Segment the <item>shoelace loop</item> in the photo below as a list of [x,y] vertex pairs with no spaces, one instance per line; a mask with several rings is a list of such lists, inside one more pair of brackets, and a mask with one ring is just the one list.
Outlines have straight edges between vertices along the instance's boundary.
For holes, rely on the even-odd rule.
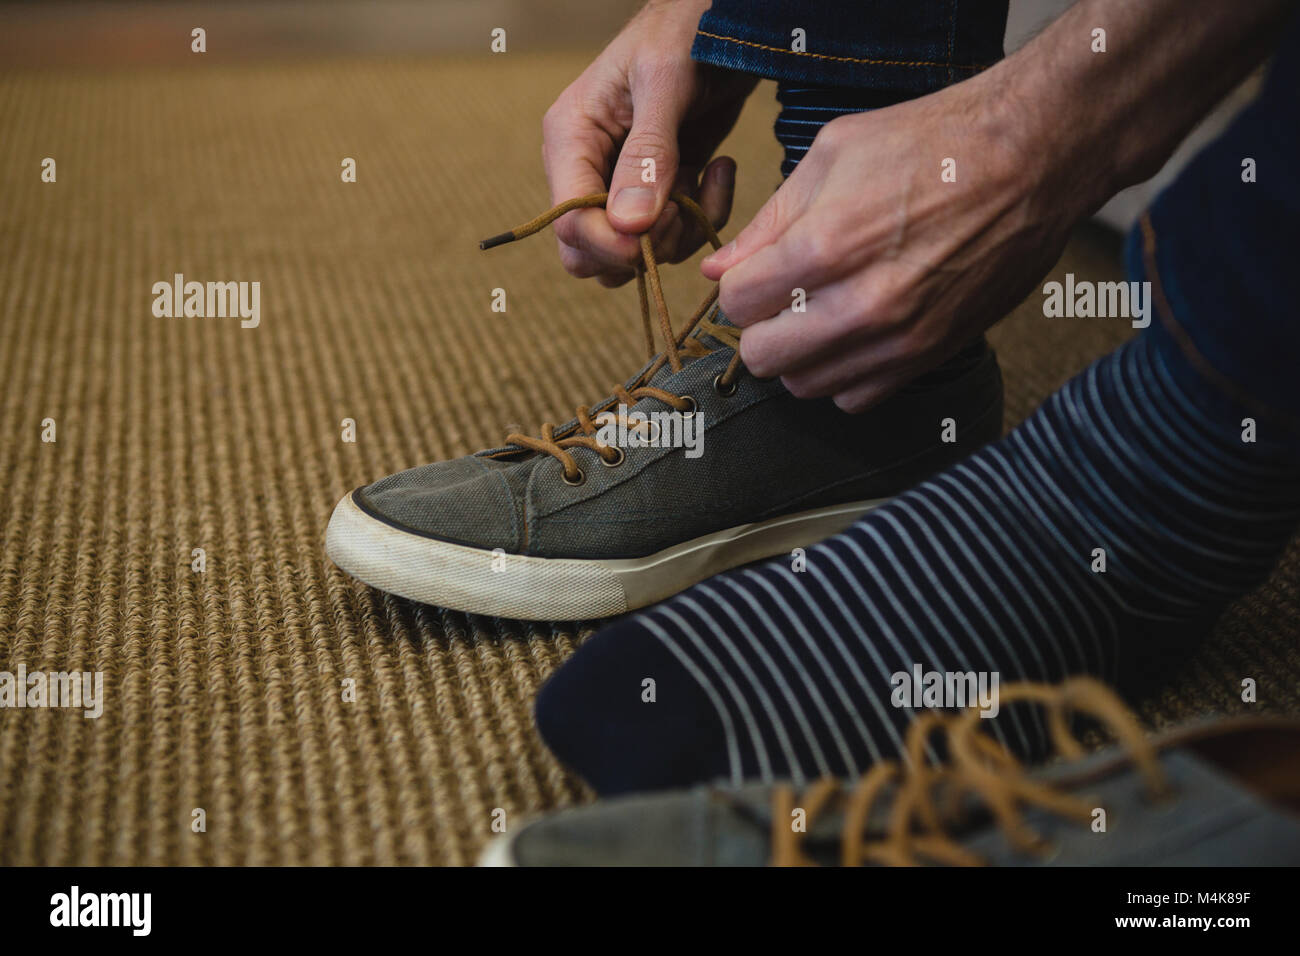
[[[695,411],[695,401],[688,396],[680,396],[645,384],[667,363],[675,373],[683,369],[682,357],[699,357],[711,353],[692,333],[698,330],[736,351],[730,362],[715,384],[723,394],[731,394],[740,364],[739,344],[740,330],[710,321],[717,309],[718,289],[716,284],[680,333],[675,332],[661,285],[656,257],[648,233],[639,237],[642,264],[636,273],[642,323],[648,360],[655,360],[655,335],[649,307],[652,297],[665,350],[630,388],[618,384],[613,390],[613,399],[593,410],[599,415],[617,404],[629,407],[642,399],[652,398],[685,415]],[[562,464],[564,481],[578,485],[586,478],[568,449],[582,447],[595,451],[604,463],[613,466],[624,460],[621,450],[599,443],[591,406],[577,407],[575,428],[558,435],[552,422],[542,425],[540,438],[516,432],[506,435],[506,443],[556,458]],[[608,197],[607,191],[566,200],[519,227],[480,242],[480,249],[489,249],[536,234],[562,216],[576,209],[605,207]],[[669,198],[696,221],[715,250],[722,244],[706,213],[693,199],[679,192],[672,192]],[[637,427],[619,415],[615,420],[623,427]]]
[[[847,792],[840,847],[843,866],[870,863],[899,866],[930,862],[967,867],[984,863],[945,832],[946,822],[958,818],[962,799],[973,796],[983,803],[1011,846],[1022,853],[1044,853],[1050,845],[1025,822],[1023,811],[1032,807],[1084,823],[1092,818],[1093,806],[1030,777],[1024,765],[980,729],[982,718],[976,708],[957,714],[925,713],[909,727],[905,743],[907,768],[896,761],[879,762]],[[1146,781],[1149,795],[1162,798],[1170,789],[1155,750],[1130,712],[1113,692],[1095,679],[1078,677],[1056,687],[1031,683],[1009,684],[999,695],[1000,707],[1023,700],[1043,706],[1051,739],[1061,756],[1078,760],[1085,751],[1068,727],[1070,713],[1087,713],[1100,719],[1121,742]],[[772,865],[814,866],[799,843],[816,818],[844,790],[838,780],[824,778],[812,784],[802,796],[805,830],[797,833],[790,824],[797,800],[794,788],[785,784],[774,789],[772,812]],[[863,841],[873,810],[891,782],[895,787],[883,839]],[[927,761],[926,748],[935,733],[946,737],[950,767],[937,766]]]

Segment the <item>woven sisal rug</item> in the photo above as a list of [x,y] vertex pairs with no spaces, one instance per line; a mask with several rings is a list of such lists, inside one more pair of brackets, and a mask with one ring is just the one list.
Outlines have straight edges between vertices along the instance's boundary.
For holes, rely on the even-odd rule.
[[[589,798],[539,744],[529,710],[536,689],[592,629],[571,622],[537,625],[465,616],[390,598],[349,580],[322,557],[322,531],[333,504],[349,488],[392,471],[497,443],[508,430],[562,420],[641,364],[634,291],[609,292],[565,277],[545,236],[482,255],[474,241],[531,217],[548,204],[539,159],[541,112],[582,66],[582,57],[510,58],[3,74],[0,89],[0,670],[104,672],[104,713],[94,721],[67,710],[0,710],[0,864],[460,864],[472,861],[500,808],[508,818]],[[1295,548],[1271,582],[1236,607],[1143,708],[1152,724],[1213,710],[1239,710],[1242,678],[1259,681],[1260,710],[1300,713],[1300,557]],[[1033,299],[994,332],[1007,380],[1009,426],[1027,415],[1053,388],[1129,334],[1121,322],[1046,320]],[[238,318],[156,318],[152,285],[180,274],[191,280],[260,282],[260,324],[247,330]],[[746,221],[777,182],[771,89],[760,89],[727,149],[741,161],[737,223]],[[1083,235],[1057,270],[1104,279],[1118,273],[1113,247]],[[665,272],[679,315],[706,287],[692,265]],[[508,313],[491,312],[492,289],[508,289]],[[57,182],[41,182],[43,158],[55,159]],[[343,159],[356,160],[357,182],[341,182]],[[355,421],[356,442],[342,441],[343,419]]]

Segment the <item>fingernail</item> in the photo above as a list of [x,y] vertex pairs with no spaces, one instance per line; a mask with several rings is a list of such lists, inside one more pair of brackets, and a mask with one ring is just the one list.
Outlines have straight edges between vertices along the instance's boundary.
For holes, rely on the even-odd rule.
[[736,243],[733,240],[707,256],[702,263],[714,263],[723,261],[730,257],[734,251]]
[[729,187],[734,183],[736,167],[729,163],[720,163],[711,170],[711,178],[716,184]]
[[615,196],[610,212],[622,219],[628,220],[642,217],[651,214],[655,207],[655,191],[647,186],[624,187]]

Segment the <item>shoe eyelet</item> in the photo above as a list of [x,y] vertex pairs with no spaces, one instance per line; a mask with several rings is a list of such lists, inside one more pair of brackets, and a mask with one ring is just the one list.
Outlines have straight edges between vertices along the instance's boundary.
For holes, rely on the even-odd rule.
[[[629,432],[634,432],[640,437],[638,443],[643,447],[652,447],[657,446],[662,432],[659,422],[653,420],[649,420],[640,425],[635,428],[629,428]],[[648,436],[644,435],[642,431],[642,427],[647,427],[651,430]]]
[[625,460],[625,454],[622,448],[615,447],[614,449],[617,453],[617,457],[611,461],[605,459],[603,455],[599,457],[601,462],[605,467],[612,468],[620,466]]
[[562,472],[562,479],[568,486],[577,487],[583,485],[586,480],[586,475],[584,471],[579,469],[576,478],[571,481],[567,474]]
[[688,395],[683,395],[678,398],[689,403],[689,408],[678,413],[683,418],[688,418],[696,414],[698,406],[694,398]]
[[739,383],[734,380],[728,384],[721,383],[722,374],[718,374],[713,380],[713,387],[718,394],[724,397],[729,397],[735,394]]

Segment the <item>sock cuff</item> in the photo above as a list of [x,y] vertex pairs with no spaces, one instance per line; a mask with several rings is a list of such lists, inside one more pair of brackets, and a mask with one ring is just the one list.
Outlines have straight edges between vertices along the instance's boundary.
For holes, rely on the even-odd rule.
[[882,89],[862,89],[822,86],[798,82],[784,82],[778,85],[777,98],[783,107],[774,124],[775,135],[785,152],[781,168],[783,178],[788,177],[811,145],[818,131],[828,122],[841,116],[859,113],[886,106],[912,98],[915,94]]

